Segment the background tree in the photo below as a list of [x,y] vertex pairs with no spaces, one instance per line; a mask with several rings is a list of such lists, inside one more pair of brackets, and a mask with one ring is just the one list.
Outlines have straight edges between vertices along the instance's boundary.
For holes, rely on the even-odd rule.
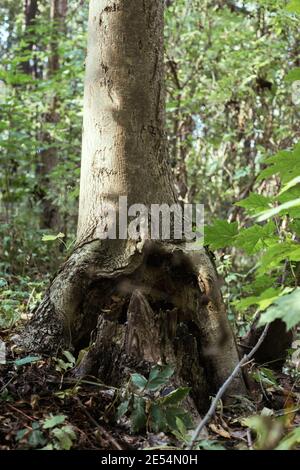
[[[54,170],[59,160],[58,156],[59,152],[58,146],[52,139],[51,133],[47,131],[48,126],[56,127],[61,118],[60,113],[60,105],[59,93],[55,93],[45,99],[49,101],[48,108],[44,114],[45,130],[42,128],[40,137],[42,142],[42,148],[40,152],[40,160],[37,167],[37,175],[39,179],[38,190],[42,212],[41,213],[41,228],[46,228],[56,230],[63,228],[60,219],[58,206],[53,203],[51,196],[51,174]],[[66,23],[67,9],[68,5],[67,0],[51,0],[50,11],[51,32],[50,45],[50,53],[48,58],[47,79],[55,79],[59,72],[60,67],[59,46],[60,41],[66,32]]]

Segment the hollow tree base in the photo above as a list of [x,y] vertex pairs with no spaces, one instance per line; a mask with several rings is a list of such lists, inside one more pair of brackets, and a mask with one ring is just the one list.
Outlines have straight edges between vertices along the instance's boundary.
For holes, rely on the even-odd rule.
[[[175,367],[174,386],[191,386],[191,395],[198,410],[202,411],[207,408],[209,396],[215,392],[230,374],[238,361],[236,345],[227,320],[215,270],[205,250],[189,251],[182,244],[146,242],[140,245],[125,241],[104,241],[95,241],[78,248],[60,270],[34,316],[27,326],[21,338],[21,343],[26,350],[52,353],[63,347],[77,352],[89,345],[88,350],[76,371],[77,376],[94,375],[110,385],[119,386],[128,380],[129,374],[135,371],[147,374],[153,365],[168,363]],[[228,389],[228,394],[238,395],[247,393],[241,373]]]

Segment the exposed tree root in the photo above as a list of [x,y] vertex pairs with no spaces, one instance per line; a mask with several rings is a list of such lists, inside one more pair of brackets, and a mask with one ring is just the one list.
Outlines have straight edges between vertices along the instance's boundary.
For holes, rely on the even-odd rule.
[[[61,347],[77,351],[89,345],[88,351],[75,372],[80,376],[91,374],[99,377],[106,383],[118,386],[128,379],[129,373],[136,371],[147,372],[155,363],[168,363],[175,366],[174,385],[189,385],[192,389],[192,397],[198,411],[207,408],[210,393],[214,393],[232,371],[238,361],[236,346],[225,312],[215,270],[205,250],[190,252],[182,245],[147,242],[143,245],[109,240],[109,243],[96,241],[78,248],[61,269],[22,337],[23,346],[28,350],[52,352]],[[228,395],[246,393],[242,375],[238,374],[228,390]]]

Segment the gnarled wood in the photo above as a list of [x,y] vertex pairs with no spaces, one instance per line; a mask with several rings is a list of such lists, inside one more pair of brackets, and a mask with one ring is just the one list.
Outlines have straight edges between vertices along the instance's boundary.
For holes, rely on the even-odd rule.
[[[174,385],[190,385],[195,408],[202,409],[207,406],[209,398],[225,380],[239,360],[234,340],[226,315],[215,269],[204,248],[196,252],[190,251],[184,242],[152,242],[145,237],[136,241],[128,239],[98,239],[98,232],[105,218],[105,203],[115,204],[119,195],[126,195],[130,204],[172,204],[177,201],[167,162],[164,128],[163,53],[163,0],[91,0],[90,6],[84,106],[84,123],[79,216],[77,247],[55,278],[46,296],[24,333],[22,341],[28,350],[54,352],[61,346],[76,351],[90,346],[77,371],[78,375],[94,374],[109,384],[121,386],[133,371],[147,373],[156,362],[173,364],[175,368]],[[240,374],[227,393],[245,393],[245,386]]]

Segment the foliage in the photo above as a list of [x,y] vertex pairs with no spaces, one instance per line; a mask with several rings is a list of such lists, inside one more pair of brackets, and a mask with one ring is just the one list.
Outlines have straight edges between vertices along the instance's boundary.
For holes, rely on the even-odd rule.
[[[299,274],[300,248],[297,240],[300,215],[299,204],[295,204],[300,195],[300,188],[298,180],[300,169],[300,148],[297,144],[292,150],[283,152],[265,160],[266,167],[261,173],[258,179],[274,177],[275,173],[282,183],[283,187],[277,186],[277,192],[270,198],[258,198],[252,193],[244,201],[237,203],[244,208],[251,221],[257,219],[260,223],[253,223],[248,227],[241,227],[239,231],[236,223],[217,220],[211,226],[206,229],[206,242],[214,248],[219,248],[219,240],[223,241],[223,247],[234,247],[244,251],[249,255],[255,255],[256,263],[254,282],[245,285],[242,290],[243,299],[235,299],[234,305],[236,309],[244,310],[255,305],[258,311],[265,311],[260,320],[261,326],[277,318],[283,319],[289,330],[300,321],[299,298],[299,290],[298,286]],[[272,285],[264,282],[267,276],[272,280]],[[280,203],[284,201],[285,205]]]
[[46,450],[70,450],[76,437],[73,427],[64,423],[67,417],[64,415],[59,415],[53,416],[53,415],[41,422],[33,422],[31,429],[26,428],[19,430],[16,436],[16,440],[22,443],[23,448],[30,448]]
[[256,437],[254,445],[254,450],[291,450],[298,446],[300,442],[300,428],[295,428],[283,437],[283,432],[285,427],[283,418],[275,418],[271,416],[265,416],[261,415],[259,416],[253,416],[243,420],[243,424],[247,426],[255,433]]
[[188,396],[190,389],[187,387],[183,387],[173,390],[172,387],[167,387],[169,380],[174,373],[174,368],[168,365],[162,366],[156,365],[151,370],[148,379],[142,375],[137,373],[132,374],[130,383],[126,393],[118,408],[116,416],[119,419],[126,415],[130,418],[132,431],[136,433],[146,428],[151,431],[155,432],[164,431],[171,431],[178,435],[187,427],[191,427],[192,423],[189,416],[180,405],[183,400]]

